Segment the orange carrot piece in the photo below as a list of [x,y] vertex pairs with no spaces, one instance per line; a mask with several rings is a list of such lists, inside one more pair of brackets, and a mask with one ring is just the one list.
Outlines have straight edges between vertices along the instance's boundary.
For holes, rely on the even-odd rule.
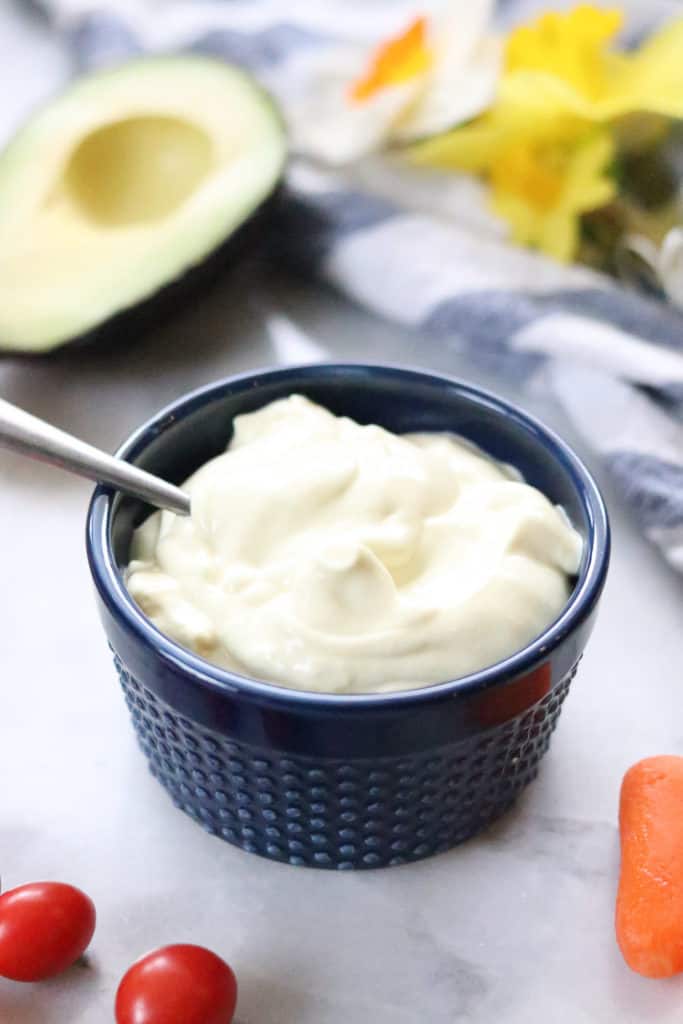
[[668,977],[683,971],[683,757],[673,756],[648,757],[632,766],[625,775],[621,789],[619,816],[621,843],[621,869],[616,910],[616,933],[619,946],[626,962],[634,971],[651,978]]

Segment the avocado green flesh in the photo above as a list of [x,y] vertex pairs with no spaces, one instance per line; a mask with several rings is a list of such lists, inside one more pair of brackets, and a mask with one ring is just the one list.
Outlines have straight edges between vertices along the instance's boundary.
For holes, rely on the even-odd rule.
[[45,352],[92,331],[124,311],[148,301],[190,271],[194,272],[262,207],[281,179],[286,149],[282,123],[271,101],[248,76],[228,65],[206,58],[187,56],[141,60],[83,79],[29,121],[0,157],[0,349],[30,353]]

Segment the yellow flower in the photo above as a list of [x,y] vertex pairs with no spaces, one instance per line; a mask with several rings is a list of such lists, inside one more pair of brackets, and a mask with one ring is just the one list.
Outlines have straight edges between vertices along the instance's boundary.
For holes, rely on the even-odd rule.
[[621,25],[622,17],[620,11],[600,9],[589,5],[581,5],[570,11],[547,13],[531,24],[516,29],[508,39],[505,58],[506,69],[498,97],[503,106],[522,105],[542,116],[569,114],[593,121],[606,121],[634,112],[651,112],[677,118],[683,116],[683,17],[664,26],[638,49],[630,52],[616,53],[608,47]]
[[607,127],[593,125],[583,120],[565,114],[543,123],[528,117],[523,107],[502,114],[498,107],[492,112],[455,131],[433,138],[413,148],[412,159],[415,163],[452,170],[483,174],[491,186],[491,204],[494,210],[510,224],[513,238],[520,243],[537,247],[561,261],[572,260],[578,246],[578,219],[580,214],[599,207],[610,200],[616,191],[616,184],[610,172],[614,151],[612,134]]
[[583,135],[586,123],[607,123],[635,113],[646,112],[677,118],[683,118],[683,17],[665,26],[633,53],[612,53],[606,46],[620,25],[620,13],[582,5],[571,11],[547,13],[530,25],[517,28],[507,40],[504,71],[495,103],[487,113],[470,123],[414,146],[411,153],[416,162],[473,171],[486,169],[495,158],[500,146],[514,139],[565,138]]
[[550,143],[514,142],[500,152],[490,172],[493,210],[510,223],[513,238],[520,243],[538,248],[561,261],[570,261],[575,255],[579,240],[579,216],[604,204],[615,194],[615,184],[608,171],[613,154],[611,137],[606,130],[597,129],[581,140],[570,144],[555,142]]
[[530,144],[536,142],[568,144],[586,134],[587,122],[572,115],[561,114],[547,120],[530,116],[529,110],[523,106],[506,107],[496,104],[491,111],[452,131],[435,136],[412,146],[409,153],[412,163],[445,169],[479,173],[489,171],[497,161],[501,151],[517,143]]
[[586,97],[595,99],[604,94],[610,69],[610,56],[606,51],[606,44],[610,42],[623,23],[622,13],[617,10],[602,10],[586,5],[581,5],[568,12],[549,12],[542,15],[534,23],[517,28],[508,38],[505,56],[505,67],[508,72],[527,70],[547,72],[568,82],[579,92]]
[[491,182],[493,208],[511,224],[514,237],[562,259],[571,259],[578,245],[578,215],[606,203],[617,189],[608,172],[618,128],[637,112],[683,118],[683,18],[664,27],[635,51],[619,53],[609,48],[621,24],[621,12],[582,5],[570,11],[548,13],[512,32],[506,43],[504,70],[494,105],[484,114],[462,126],[413,146],[409,154],[414,163],[482,174]]

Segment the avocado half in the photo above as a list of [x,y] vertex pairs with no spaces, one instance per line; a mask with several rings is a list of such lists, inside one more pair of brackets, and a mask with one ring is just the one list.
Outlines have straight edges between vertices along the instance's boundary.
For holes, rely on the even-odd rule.
[[191,55],[142,59],[84,78],[31,118],[0,156],[0,350],[31,354],[46,353],[70,341],[104,333],[104,328],[121,328],[123,316],[133,313],[140,322],[157,319],[166,303],[205,276],[202,271],[227,262],[246,234],[253,233],[275,193],[285,164],[286,144],[283,121],[268,95],[245,73],[217,60]]

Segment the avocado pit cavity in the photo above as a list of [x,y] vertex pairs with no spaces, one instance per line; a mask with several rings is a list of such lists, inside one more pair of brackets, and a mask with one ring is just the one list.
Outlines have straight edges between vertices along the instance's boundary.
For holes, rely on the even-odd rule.
[[154,222],[171,214],[195,192],[211,172],[213,161],[213,144],[206,132],[188,121],[166,116],[139,116],[113,122],[95,129],[80,141],[69,158],[63,177],[64,188],[85,217],[103,226],[117,227]]

